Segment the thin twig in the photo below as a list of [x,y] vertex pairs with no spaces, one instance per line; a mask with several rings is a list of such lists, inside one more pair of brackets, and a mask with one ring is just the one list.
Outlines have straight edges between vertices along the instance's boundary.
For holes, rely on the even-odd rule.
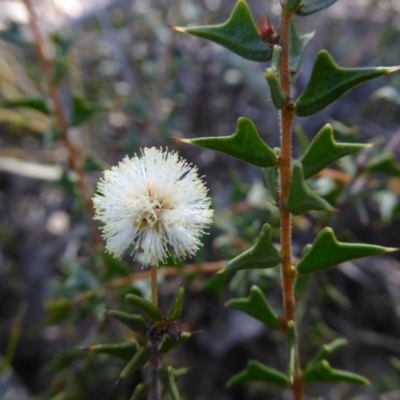
[[[69,166],[77,177],[77,186],[84,203],[87,214],[92,218],[94,214],[93,204],[91,200],[89,191],[86,184],[83,168],[81,149],[69,138],[68,131],[69,126],[63,110],[61,99],[57,86],[52,77],[53,71],[53,67],[51,61],[46,55],[44,49],[42,36],[39,28],[35,11],[33,6],[30,0],[23,0],[29,15],[29,23],[33,37],[34,45],[45,79],[50,99],[52,103],[55,118],[58,126],[61,132],[61,136],[68,153],[68,160]],[[98,233],[93,224],[91,224],[91,237],[93,248],[98,248],[100,241]]]
[[[157,274],[164,277],[169,276],[174,276],[187,274],[200,273],[215,273],[222,269],[226,265],[228,261],[223,260],[223,261],[205,263],[193,264],[186,264],[182,269],[174,267],[167,267],[159,268]],[[142,271],[126,276],[112,280],[109,284],[110,287],[114,289],[123,287],[132,283],[133,282],[142,280],[149,279],[151,272],[149,271]]]

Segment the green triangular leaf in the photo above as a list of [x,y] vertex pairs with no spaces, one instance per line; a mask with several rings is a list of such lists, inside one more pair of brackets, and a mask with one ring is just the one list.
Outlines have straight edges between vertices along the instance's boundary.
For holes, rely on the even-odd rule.
[[185,342],[191,338],[192,334],[189,332],[182,332],[180,336],[179,340],[175,340],[167,336],[164,340],[159,351],[163,354],[168,352],[180,344]]
[[23,47],[30,47],[31,43],[27,40],[21,29],[19,24],[13,21],[10,21],[7,28],[3,30],[0,31],[0,39],[12,44],[15,45]]
[[93,353],[106,354],[124,359],[131,359],[136,353],[138,349],[138,344],[134,341],[120,344],[101,344],[89,346],[90,347],[80,348],[81,350],[85,350]]
[[347,155],[360,151],[371,146],[367,144],[338,143],[334,140],[333,129],[331,125],[327,124],[319,131],[301,158],[301,163],[303,167],[303,173],[306,180],[314,175],[336,160]]
[[213,295],[220,298],[225,291],[226,282],[228,277],[226,275],[222,274],[216,274],[207,279],[204,283],[201,290],[209,292],[213,294]]
[[324,199],[311,191],[306,184],[303,174],[302,165],[296,162],[293,166],[292,177],[287,201],[285,205],[287,210],[294,215],[301,215],[311,210],[328,211],[335,211],[335,209]]
[[104,104],[97,104],[89,103],[80,97],[74,96],[73,98],[71,115],[69,119],[69,126],[78,126],[85,122],[89,119],[97,112],[105,110],[106,108]]
[[308,44],[314,36],[314,32],[306,34],[299,36],[296,29],[294,24],[292,20],[290,27],[290,67],[291,71],[295,72],[300,69],[301,61],[305,50]]
[[312,14],[322,10],[330,6],[336,2],[336,0],[302,0],[300,6],[296,9],[296,14],[304,16]]
[[377,255],[397,250],[398,249],[366,244],[355,244],[338,242],[331,228],[327,227],[320,232],[309,250],[300,261],[297,266],[297,270],[299,274],[309,273],[322,271],[346,261],[369,256]]
[[43,98],[30,98],[26,98],[12,99],[0,99],[0,107],[11,109],[16,108],[28,108],[40,112],[45,115],[49,115],[52,114]]
[[178,389],[175,380],[174,372],[173,368],[169,366],[170,367],[161,367],[157,369],[157,373],[160,380],[163,386],[164,391],[169,394],[171,400],[180,400],[180,397]]
[[230,308],[234,309],[239,310],[248,314],[257,319],[263,323],[267,326],[273,329],[279,329],[280,325],[277,317],[275,313],[269,305],[260,288],[254,285],[251,288],[249,297],[245,298],[232,299],[226,302],[225,305]]
[[149,346],[144,346],[140,348],[121,372],[118,380],[123,380],[125,379],[137,370],[143,367],[150,359],[153,353],[153,349]]
[[293,12],[297,9],[301,2],[301,0],[285,0],[284,6],[288,11]]
[[83,170],[86,171],[103,171],[108,168],[108,165],[97,155],[93,153],[91,153],[86,155],[83,165]]
[[127,301],[127,302],[137,307],[138,308],[149,317],[151,321],[156,322],[158,322],[162,320],[162,314],[161,310],[149,301],[137,295],[133,294],[128,294],[124,297]]
[[294,289],[295,299],[300,299],[308,290],[309,286],[312,276],[311,274],[306,274],[302,275],[297,275],[296,277]]
[[281,372],[265,365],[258,361],[254,360],[249,360],[248,364],[246,369],[235,375],[227,382],[228,387],[235,385],[252,382],[264,382],[273,383],[283,387],[289,387],[289,380],[288,376]]
[[55,32],[50,37],[55,49],[56,55],[57,56],[63,57],[67,55],[73,43],[73,39],[70,37],[66,37],[57,32]]
[[279,72],[279,67],[280,59],[282,51],[282,47],[278,45],[274,45],[273,48],[273,52],[271,62],[271,68],[272,68],[277,72]]
[[314,64],[310,79],[304,91],[296,101],[296,115],[303,117],[310,116],[320,111],[332,103],[351,89],[364,82],[398,70],[400,67],[353,68],[343,68],[338,66],[330,55],[326,50],[322,50],[318,54]]
[[206,39],[219,44],[242,57],[249,60],[261,62],[269,61],[272,56],[272,52],[270,48],[264,44],[258,35],[251,11],[245,0],[238,0],[229,19],[225,23],[218,25],[195,26],[185,27],[172,27],[177,31],[187,33]]
[[372,158],[367,164],[365,168],[365,172],[370,172],[383,173],[389,176],[398,177],[400,176],[400,164],[392,153],[385,153],[385,154]]
[[50,36],[54,46],[54,55],[52,63],[52,80],[54,83],[58,83],[67,76],[68,72],[69,64],[67,57],[68,52],[72,44],[72,38],[67,38],[63,36],[56,32]]
[[281,46],[275,45],[273,48],[273,53],[271,63],[271,67],[265,70],[264,75],[266,79],[270,89],[271,98],[274,105],[277,109],[281,109],[285,104],[287,99],[285,94],[282,89],[280,84],[279,73],[279,63],[282,50]]
[[294,126],[294,132],[296,136],[300,146],[301,152],[304,153],[307,149],[310,144],[310,141],[307,136],[304,130],[301,125],[298,124]]
[[312,368],[316,365],[321,361],[323,360],[327,360],[332,357],[332,355],[342,348],[343,347],[347,345],[347,340],[342,338],[337,338],[339,339],[336,339],[330,343],[322,346],[315,356],[311,359],[306,368],[305,371]]
[[302,377],[304,382],[346,382],[356,384],[364,385],[368,385],[371,383],[366,378],[362,376],[349,371],[341,370],[337,369],[333,369],[325,359],[319,362],[311,369],[304,371]]
[[98,261],[104,263],[104,268],[101,275],[101,279],[109,280],[115,278],[119,278],[122,276],[127,276],[131,274],[131,267],[125,262],[115,258],[105,251],[102,251],[100,255],[102,259]]
[[182,311],[184,294],[186,289],[182,286],[180,286],[177,292],[173,302],[167,314],[167,319],[170,321],[175,321],[179,319],[181,315]]
[[132,314],[117,310],[106,310],[106,315],[117,320],[121,322],[134,331],[142,334],[146,334],[149,328],[146,324],[144,319],[142,315]]
[[147,396],[152,386],[150,383],[146,383],[148,384],[141,384],[137,385],[133,394],[130,400],[143,400],[147,399]]
[[273,246],[271,239],[271,226],[268,224],[264,224],[260,235],[257,239],[255,244],[249,249],[229,262],[219,273],[232,272],[247,269],[252,269],[271,268],[279,264],[282,258],[281,253]]
[[277,201],[278,185],[278,166],[274,166],[270,168],[266,168],[264,171],[265,177],[267,184],[267,188],[269,192],[270,195],[275,202]]
[[50,325],[54,325],[67,318],[73,308],[72,300],[64,298],[56,298],[47,300],[45,304],[45,308],[47,313],[46,324]]
[[247,118],[241,117],[238,120],[237,129],[235,133],[229,136],[217,137],[210,137],[195,139],[188,139],[174,138],[178,141],[217,151],[254,165],[261,167],[270,167],[276,165],[278,157],[272,149],[266,145],[259,135],[253,122]]
[[271,98],[274,106],[278,109],[282,109],[286,102],[286,96],[281,88],[278,76],[274,68],[269,68],[265,70],[264,75],[266,79],[270,89]]

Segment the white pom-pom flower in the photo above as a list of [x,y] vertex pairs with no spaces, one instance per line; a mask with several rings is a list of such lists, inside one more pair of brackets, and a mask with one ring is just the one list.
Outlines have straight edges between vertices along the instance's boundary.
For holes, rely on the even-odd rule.
[[121,258],[129,246],[133,246],[133,254],[145,265],[156,265],[170,255],[179,260],[188,255],[194,255],[202,243],[199,239],[207,226],[211,223],[213,211],[209,209],[211,201],[207,194],[207,190],[195,167],[189,164],[175,153],[153,148],[144,148],[141,156],[125,157],[118,165],[104,172],[104,176],[98,184],[98,192],[93,198],[96,219],[105,224],[100,228],[106,243],[106,250],[117,258]]

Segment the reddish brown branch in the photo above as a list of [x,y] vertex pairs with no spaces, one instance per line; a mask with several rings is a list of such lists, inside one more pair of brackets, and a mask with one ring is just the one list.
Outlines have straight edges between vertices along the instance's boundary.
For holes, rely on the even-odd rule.
[[[295,311],[294,287],[295,271],[292,264],[291,245],[291,216],[285,206],[288,196],[291,179],[291,158],[292,154],[291,149],[292,124],[295,110],[291,96],[291,83],[290,56],[289,52],[290,46],[289,38],[290,32],[290,24],[292,15],[282,7],[282,12],[279,30],[280,34],[280,45],[282,49],[280,60],[280,82],[282,89],[285,94],[287,99],[285,105],[280,112],[281,132],[281,151],[279,161],[280,186],[279,191],[279,205],[281,217],[281,243],[282,265],[282,285],[285,314],[284,318],[286,324],[290,321],[295,321],[294,309]],[[301,376],[301,369],[297,341],[296,342],[296,349],[295,374],[292,386],[293,395],[295,400],[303,400],[303,384]]]
[[[77,178],[77,186],[84,203],[85,210],[90,217],[94,217],[94,211],[90,193],[87,187],[83,169],[82,154],[81,149],[69,138],[68,131],[69,126],[63,110],[61,99],[57,86],[53,79],[53,68],[51,60],[46,55],[44,49],[42,36],[39,28],[35,11],[33,6],[30,0],[23,0],[29,16],[29,24],[33,37],[33,42],[45,79],[49,96],[52,103],[55,119],[58,126],[61,132],[61,136],[68,153],[68,158],[69,168],[73,171]],[[92,244],[96,249],[100,242],[99,236],[92,223],[91,226],[91,234]]]
[[[186,264],[181,271],[179,268],[171,267],[163,267],[158,269],[158,275],[166,277],[167,276],[174,276],[182,274],[205,273],[215,273],[222,269],[226,265],[228,261],[217,261],[219,262],[214,262],[195,264]],[[151,271],[143,271],[124,277],[115,279],[109,283],[112,288],[120,288],[139,280],[149,279],[151,275]]]

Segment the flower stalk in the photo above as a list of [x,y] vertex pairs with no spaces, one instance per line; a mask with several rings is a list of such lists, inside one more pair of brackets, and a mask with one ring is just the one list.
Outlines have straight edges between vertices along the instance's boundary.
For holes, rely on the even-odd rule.
[[156,264],[152,264],[154,265],[151,265],[151,296],[153,305],[158,306],[158,291],[157,272],[158,267]]

